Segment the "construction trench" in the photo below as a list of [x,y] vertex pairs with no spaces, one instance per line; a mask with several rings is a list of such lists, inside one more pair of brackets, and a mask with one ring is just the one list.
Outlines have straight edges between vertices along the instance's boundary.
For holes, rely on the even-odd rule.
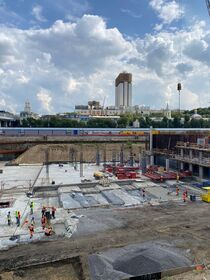
[[[60,146],[34,146],[8,165],[1,165],[1,179],[0,220],[0,263],[1,279],[96,279],[164,279],[164,277],[177,277],[181,273],[186,272],[186,279],[195,279],[200,275],[209,276],[207,268],[199,273],[194,269],[201,264],[208,268],[210,256],[210,230],[208,213],[210,208],[209,204],[202,202],[201,195],[206,191],[193,185],[196,181],[188,174],[179,178],[178,182],[172,174],[176,174],[173,170],[161,180],[155,181],[145,175],[139,167],[139,163],[145,166],[144,151],[142,144],[118,146],[111,145],[106,147],[97,145],[79,148],[74,145]],[[56,207],[56,219],[51,221],[55,234],[49,237],[45,236],[40,224],[41,216],[41,211],[43,204],[47,207]],[[35,231],[33,239],[29,239],[28,224],[31,218],[29,204],[32,200],[34,204]],[[21,226],[17,229],[14,214],[17,209],[22,213]],[[6,217],[9,210],[12,214],[12,225],[8,227]],[[182,193],[187,190],[188,194],[187,202],[183,202]],[[163,169],[158,169],[159,173],[164,175]],[[10,236],[15,236],[14,240],[10,240]],[[177,196],[177,185],[180,191]]]

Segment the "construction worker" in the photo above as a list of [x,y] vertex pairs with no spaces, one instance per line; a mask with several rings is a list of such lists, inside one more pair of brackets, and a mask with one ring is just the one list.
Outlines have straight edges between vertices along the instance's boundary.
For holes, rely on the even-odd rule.
[[51,214],[53,219],[55,219],[55,215],[56,209],[53,205],[52,210],[52,214]]
[[186,192],[183,192],[182,198],[183,196],[183,202],[186,202]]
[[179,187],[177,185],[176,190],[176,196],[180,195],[179,194]]
[[18,223],[18,211],[15,211],[16,223],[17,225]]
[[12,225],[11,224],[11,215],[9,211],[7,215],[8,226]]
[[144,199],[145,197],[145,188],[142,189],[142,195]]
[[30,238],[31,239],[33,237],[34,233],[34,225],[32,224],[27,228],[29,228]]
[[41,220],[41,224],[44,231],[46,224],[46,216],[42,216]]
[[31,218],[31,224],[35,225],[35,219],[33,215]]
[[185,189],[186,197],[188,197],[188,192],[187,188]]
[[50,226],[46,228],[45,229],[45,235],[47,236],[51,236],[53,232],[52,227]]
[[30,214],[33,215],[34,206],[34,202],[32,201],[31,200],[30,207]]
[[160,179],[160,181],[163,182],[163,176],[161,174]]
[[18,212],[18,217],[17,222],[17,226],[20,226],[20,221],[21,215],[19,210]]
[[45,216],[46,211],[46,207],[44,205],[42,208],[42,217]]
[[176,181],[179,182],[179,176],[177,172]]

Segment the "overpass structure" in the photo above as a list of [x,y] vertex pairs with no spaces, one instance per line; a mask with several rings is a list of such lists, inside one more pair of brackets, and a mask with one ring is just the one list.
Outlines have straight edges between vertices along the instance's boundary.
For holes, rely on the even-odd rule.
[[[166,169],[168,169],[171,160],[176,161],[177,168],[182,169],[187,169],[199,174],[200,178],[205,177],[210,177],[209,154],[210,129],[188,128],[120,128],[21,128],[15,127],[17,128],[0,128],[0,157],[8,153],[9,155],[13,151],[15,155],[19,154],[24,150],[37,144],[82,143],[107,143],[124,143],[128,142],[135,143],[145,143],[147,163],[151,165],[158,164],[158,157],[164,158]],[[199,139],[207,139],[206,146],[195,146]]]
[[5,128],[9,127],[13,127],[14,125],[17,121],[17,117],[14,115],[8,112],[4,111],[0,111],[0,127],[5,127]]

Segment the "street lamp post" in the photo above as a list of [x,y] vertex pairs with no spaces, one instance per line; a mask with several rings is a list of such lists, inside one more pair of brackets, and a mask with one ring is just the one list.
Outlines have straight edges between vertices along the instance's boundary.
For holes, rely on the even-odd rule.
[[181,83],[178,83],[177,85],[177,89],[179,93],[179,114],[181,117],[181,106],[180,93],[182,88]]

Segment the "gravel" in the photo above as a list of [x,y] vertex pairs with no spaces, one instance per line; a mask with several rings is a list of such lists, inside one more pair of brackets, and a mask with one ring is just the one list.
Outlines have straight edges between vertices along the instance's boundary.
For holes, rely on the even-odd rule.
[[169,244],[163,244],[151,242],[149,242],[142,244],[137,244],[128,246],[121,248],[113,249],[97,254],[93,254],[88,257],[92,280],[104,280],[111,279],[119,280],[127,278],[133,276],[138,276],[153,273],[159,272],[170,269],[178,267],[184,267],[189,266],[192,264],[183,253],[183,252],[173,247]]

